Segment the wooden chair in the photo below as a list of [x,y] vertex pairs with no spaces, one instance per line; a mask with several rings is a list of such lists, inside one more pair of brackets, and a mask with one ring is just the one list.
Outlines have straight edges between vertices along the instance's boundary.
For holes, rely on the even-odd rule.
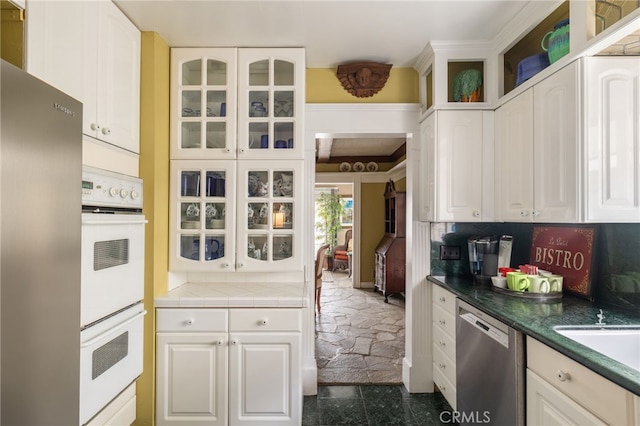
[[316,292],[315,292],[317,308],[317,311],[320,312],[320,300],[322,284],[322,277],[323,265],[326,251],[329,249],[329,243],[321,246],[318,250],[316,255],[315,266],[315,286]]
[[352,237],[352,230],[350,229],[345,232],[345,240],[343,244],[335,246],[333,250],[333,260],[332,271],[335,271],[337,269],[343,269],[348,270],[349,266],[348,261],[348,253],[347,249],[350,241]]

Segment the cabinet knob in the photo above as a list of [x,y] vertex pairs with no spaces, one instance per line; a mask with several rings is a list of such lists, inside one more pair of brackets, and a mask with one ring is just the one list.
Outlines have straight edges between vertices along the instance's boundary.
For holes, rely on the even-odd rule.
[[188,319],[185,321],[185,325],[190,326],[194,324],[194,319]]
[[237,268],[242,268],[244,267],[244,263],[240,262],[238,263],[237,264]]
[[241,154],[244,154],[245,153],[245,149],[241,148],[239,150],[238,148],[238,152]]
[[522,217],[525,217],[529,215],[528,211],[521,211],[520,213]]
[[438,321],[440,325],[444,326],[446,323],[446,321],[442,319],[441,319]]
[[443,303],[446,302],[446,298],[443,296],[442,295],[439,299],[439,301]]
[[223,345],[224,342],[222,340],[218,340],[216,343],[216,345],[220,346]]
[[238,343],[237,340],[234,339],[230,341],[231,346],[232,345],[236,345]]
[[564,382],[568,380],[570,380],[571,377],[570,374],[561,370],[558,370],[557,373],[557,377],[559,381]]
[[92,131],[93,130],[96,131],[100,129],[100,126],[96,123],[91,123],[90,127]]
[[440,363],[438,364],[439,368],[441,368],[443,371],[446,367],[446,365],[442,363]]
[[268,322],[267,319],[263,319],[259,321],[258,320],[258,325],[264,326],[267,325]]
[[111,132],[109,128],[105,127],[101,129],[101,131],[103,135],[110,135]]
[[231,265],[227,262],[223,264],[222,267],[225,268],[229,268],[230,266]]
[[446,345],[447,344],[443,341],[439,341],[439,345],[442,347],[445,347]]
[[538,216],[540,215],[540,211],[536,210],[533,210],[532,212],[532,216]]
[[474,217],[480,217],[480,211],[476,210],[475,211],[474,210],[472,214],[473,216]]

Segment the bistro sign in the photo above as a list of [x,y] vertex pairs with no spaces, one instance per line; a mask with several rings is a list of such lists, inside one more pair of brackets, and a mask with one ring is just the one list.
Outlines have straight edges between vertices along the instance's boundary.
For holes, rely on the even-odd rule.
[[534,226],[531,251],[531,263],[542,269],[564,276],[564,290],[592,300],[592,290],[591,279],[593,275],[592,264],[596,230],[595,226],[564,227],[554,226]]

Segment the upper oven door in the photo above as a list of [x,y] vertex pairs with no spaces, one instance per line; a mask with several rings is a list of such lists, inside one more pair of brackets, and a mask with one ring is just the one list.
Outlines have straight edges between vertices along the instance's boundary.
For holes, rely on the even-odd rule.
[[144,293],[144,250],[145,220],[142,214],[102,214],[82,213],[81,317],[81,326],[85,326],[143,299]]

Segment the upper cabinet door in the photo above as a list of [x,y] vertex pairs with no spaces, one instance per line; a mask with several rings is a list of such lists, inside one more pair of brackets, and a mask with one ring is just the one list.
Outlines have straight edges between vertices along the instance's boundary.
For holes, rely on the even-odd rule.
[[99,129],[89,129],[96,131],[96,138],[139,154],[140,76],[140,59],[141,47],[140,32],[112,2],[107,2],[98,2],[100,10],[98,24],[99,33],[97,49],[97,98],[95,102],[97,110],[97,122]]
[[637,58],[594,57],[586,59],[586,68],[587,152],[587,168],[586,185],[587,209],[586,220],[594,222],[640,222],[640,65]]
[[290,158],[303,158],[303,136],[305,92],[305,72],[304,49],[285,48],[281,49],[263,49],[238,49],[238,159]]
[[236,158],[236,64],[237,48],[200,48],[171,49],[171,115],[172,119],[171,138],[171,159],[232,159]]
[[437,141],[435,157],[438,181],[436,187],[437,221],[482,221],[483,184],[483,166],[482,162],[484,137],[483,124],[483,111],[437,111]]
[[497,137],[496,150],[496,185],[498,218],[504,221],[531,221],[531,213],[533,206],[532,194],[533,190],[533,89],[529,89],[503,105],[496,112],[496,133]]
[[534,150],[533,154],[534,182],[534,209],[531,214],[535,222],[579,222],[579,172],[578,89],[578,63],[574,62],[541,82],[534,87]]
[[83,133],[91,137],[139,154],[139,126],[140,32],[111,1],[64,2],[36,1],[29,3],[27,34],[27,71],[72,96],[83,103]]

